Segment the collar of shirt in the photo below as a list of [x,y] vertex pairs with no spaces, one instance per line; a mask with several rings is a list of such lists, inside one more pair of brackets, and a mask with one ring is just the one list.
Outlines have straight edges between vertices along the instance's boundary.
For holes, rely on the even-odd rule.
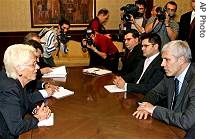
[[186,74],[189,68],[190,64],[188,64],[188,65],[184,70],[179,76],[175,76],[175,79],[176,77],[179,81],[179,93],[181,88],[181,87],[184,80]]
[[192,22],[195,17],[195,11],[193,10],[191,14],[191,18],[190,23]]
[[148,56],[149,62],[148,64],[149,64],[158,56],[160,52],[159,52],[155,54],[149,57]]

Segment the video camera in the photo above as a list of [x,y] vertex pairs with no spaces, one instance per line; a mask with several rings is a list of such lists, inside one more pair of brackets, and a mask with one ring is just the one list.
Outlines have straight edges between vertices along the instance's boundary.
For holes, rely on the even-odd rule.
[[[86,41],[88,45],[92,45],[93,43],[93,39],[91,37],[92,34],[94,34],[94,31],[92,29],[88,28],[84,30],[83,39],[85,39],[85,41]],[[82,44],[82,43],[81,41],[81,45],[83,48],[87,48],[87,46]]]
[[71,39],[71,35],[67,32],[66,34],[63,29],[61,29],[60,34],[59,41],[60,39],[61,43],[65,44]]
[[131,15],[135,18],[139,16],[139,12],[137,11],[139,11],[139,7],[134,4],[127,4],[127,5],[120,8],[120,10],[124,12],[122,19],[123,21],[128,22],[132,19],[130,19],[131,17]]
[[[62,28],[61,29],[59,37],[58,35],[58,40],[62,43],[64,48],[63,49],[64,53],[67,54],[68,50],[67,46],[66,45],[67,42],[71,39],[71,35],[67,32],[66,34]],[[61,47],[59,42],[58,47],[59,47],[58,51],[56,55],[58,56],[59,50],[60,52],[60,47]]]
[[166,18],[165,11],[166,13],[166,8],[164,7],[165,8],[158,7],[156,8],[157,16],[158,20],[160,21],[164,21]]

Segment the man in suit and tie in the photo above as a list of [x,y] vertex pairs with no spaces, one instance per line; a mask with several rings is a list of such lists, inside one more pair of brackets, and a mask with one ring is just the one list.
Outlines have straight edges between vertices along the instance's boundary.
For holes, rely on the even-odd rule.
[[162,59],[161,58],[160,53],[161,39],[159,35],[155,33],[150,33],[152,34],[146,34],[141,37],[142,43],[141,41],[143,54],[146,58],[145,60],[141,60],[139,63],[137,68],[132,72],[124,76],[116,76],[113,82],[118,88],[125,89],[128,93],[131,92],[136,92],[145,94],[154,87],[161,81],[164,76],[164,71],[161,66]]
[[[189,45],[184,41],[180,40],[176,40],[170,42],[165,45],[161,51],[163,60],[161,66],[163,66],[166,73],[166,75],[161,81],[161,82],[145,95],[145,97],[141,100],[138,108],[133,114],[136,118],[141,119],[146,119],[149,115],[168,124],[176,126],[181,128],[185,130],[189,130],[195,123],[195,73],[194,64],[191,64],[190,60],[191,58],[191,51]],[[167,106],[165,107],[158,106],[157,103],[165,98],[167,99]],[[178,84],[173,83],[177,79]]]
[[138,65],[139,61],[143,60],[144,58],[141,48],[140,44],[139,43],[139,33],[138,31],[134,29],[130,29],[125,32],[124,38],[125,46],[126,46],[125,53],[124,57],[122,57],[122,68],[119,72],[120,75],[124,75],[128,74],[136,69]]
[[178,39],[182,40],[187,41],[191,49],[192,53],[192,60],[190,61],[195,62],[195,0],[192,0],[191,4],[192,8],[192,11],[186,13],[181,16],[179,25],[180,29],[179,30]]

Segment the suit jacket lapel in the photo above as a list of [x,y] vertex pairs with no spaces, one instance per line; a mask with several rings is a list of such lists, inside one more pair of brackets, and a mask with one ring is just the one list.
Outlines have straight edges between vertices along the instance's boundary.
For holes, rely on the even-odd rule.
[[188,94],[184,92],[188,92],[189,88],[190,90],[190,85],[189,84],[191,80],[193,75],[192,76],[193,72],[193,65],[191,64],[185,76],[181,89],[179,95],[177,97],[176,104],[174,108],[175,110],[177,106],[178,107],[181,102],[185,100],[182,100],[186,98],[184,97]]
[[[148,73],[147,72],[151,71],[149,70],[152,69],[154,65],[155,65],[161,60],[160,53],[150,64],[147,68],[143,75],[141,79],[145,77],[144,76]],[[142,70],[143,70],[143,69],[142,68]]]

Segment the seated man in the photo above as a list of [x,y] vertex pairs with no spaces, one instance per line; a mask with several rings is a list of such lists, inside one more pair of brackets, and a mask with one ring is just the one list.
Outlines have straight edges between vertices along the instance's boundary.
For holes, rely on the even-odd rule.
[[139,63],[138,67],[132,72],[124,76],[120,77],[121,76],[116,76],[113,82],[118,88],[122,88],[126,89],[127,92],[137,92],[145,94],[154,87],[161,81],[164,76],[164,72],[162,68],[161,69],[161,64],[162,60],[160,54],[161,39],[159,35],[154,33],[152,34],[146,34],[142,36],[142,43],[141,41],[143,54],[146,58],[145,60],[141,60]]
[[[186,42],[179,40],[175,40],[177,41],[172,41],[168,43],[163,47],[161,52],[163,60],[161,66],[163,66],[166,73],[166,75],[157,86],[156,86],[150,91],[146,95],[141,102],[140,106],[137,109],[133,114],[136,118],[141,119],[147,119],[148,115],[150,115],[155,118],[165,122],[165,123],[179,127],[185,130],[189,130],[195,123],[195,73],[194,64],[191,64],[190,59],[191,61],[191,51],[189,46]],[[167,107],[162,107],[155,104],[166,98],[167,100]]]
[[137,68],[138,64],[140,61],[145,59],[145,58],[141,49],[141,45],[139,43],[139,35],[138,31],[134,29],[131,29],[126,31],[124,37],[125,47],[126,47],[124,55],[121,59],[122,63],[122,68],[119,72],[120,75],[124,75],[128,74],[132,72]]

